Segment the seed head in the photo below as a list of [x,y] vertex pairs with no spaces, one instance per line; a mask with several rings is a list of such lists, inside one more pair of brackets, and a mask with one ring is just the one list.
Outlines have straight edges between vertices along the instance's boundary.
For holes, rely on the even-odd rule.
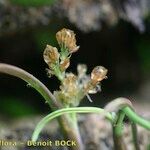
[[76,40],[74,31],[64,28],[63,29],[57,32],[56,34],[56,38],[61,48],[63,45],[67,50],[68,48],[69,53],[73,53],[77,51],[79,48],[80,47],[76,45]]
[[102,81],[102,80],[107,78],[106,74],[107,74],[108,71],[105,67],[101,66],[96,66],[93,70],[91,74],[91,79],[94,84],[99,82]]
[[51,65],[53,62],[53,64],[57,62],[59,59],[59,55],[58,51],[56,47],[52,47],[51,45],[47,45],[45,49],[43,54],[44,60],[48,65]]

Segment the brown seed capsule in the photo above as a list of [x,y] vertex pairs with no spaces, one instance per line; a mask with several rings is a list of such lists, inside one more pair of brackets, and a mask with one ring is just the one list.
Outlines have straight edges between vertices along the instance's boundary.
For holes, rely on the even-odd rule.
[[60,66],[61,71],[64,71],[69,67],[70,63],[70,59],[68,58],[64,59],[66,60],[61,61]]
[[53,47],[49,45],[47,45],[45,49],[43,54],[44,60],[48,65],[51,65],[51,63],[56,63],[59,59],[59,55],[58,51],[56,47]]
[[63,46],[68,49],[69,53],[71,53],[76,52],[79,48],[80,47],[76,45],[76,41],[75,34],[73,31],[65,28],[63,28],[63,29],[57,32],[56,34],[56,38],[61,48]]
[[91,74],[91,79],[94,84],[95,84],[103,80],[104,79],[108,78],[107,77],[106,75],[108,71],[105,67],[101,66],[96,66],[93,70]]

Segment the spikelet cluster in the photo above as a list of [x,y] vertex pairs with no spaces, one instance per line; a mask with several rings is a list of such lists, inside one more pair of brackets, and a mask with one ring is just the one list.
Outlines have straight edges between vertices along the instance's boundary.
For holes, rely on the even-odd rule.
[[101,66],[96,66],[92,71],[90,75],[87,74],[87,66],[83,64],[79,64],[77,67],[77,75],[76,75],[72,73],[66,73],[66,69],[70,66],[70,54],[76,52],[79,48],[80,47],[76,45],[76,41],[75,34],[72,30],[63,28],[63,29],[57,32],[56,34],[56,38],[58,43],[60,47],[59,51],[57,48],[50,45],[47,45],[45,49],[43,54],[44,60],[47,64],[49,66],[48,73],[52,75],[54,75],[61,81],[60,90],[54,92],[54,96],[65,106],[69,107],[73,106],[77,106],[83,98],[89,94],[94,94],[101,90],[100,83],[102,80],[107,78],[107,75],[106,77],[108,71],[105,67]]

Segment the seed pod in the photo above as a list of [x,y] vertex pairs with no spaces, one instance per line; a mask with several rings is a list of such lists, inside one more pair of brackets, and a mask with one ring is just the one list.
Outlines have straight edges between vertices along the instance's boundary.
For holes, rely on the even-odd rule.
[[63,72],[64,71],[69,67],[70,63],[70,59],[68,58],[64,59],[66,60],[61,61],[60,66],[61,71]]
[[71,30],[63,28],[63,29],[57,32],[56,34],[56,38],[60,46],[60,47],[64,47],[64,48],[68,49],[69,53],[73,53],[77,51],[79,48],[80,47],[76,45],[76,42],[75,33]]
[[56,47],[52,47],[51,45],[47,45],[45,49],[43,54],[44,60],[48,65],[49,65],[56,63],[59,59],[59,57],[60,53],[59,55],[58,51]]
[[106,75],[108,71],[105,67],[101,66],[96,66],[93,70],[91,74],[91,79],[93,84],[96,84],[104,79],[108,78],[107,77]]

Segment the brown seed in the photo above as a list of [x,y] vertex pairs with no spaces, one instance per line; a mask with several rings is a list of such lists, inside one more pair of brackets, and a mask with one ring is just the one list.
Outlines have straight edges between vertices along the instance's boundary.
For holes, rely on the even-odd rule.
[[106,74],[107,74],[108,71],[105,67],[101,66],[96,66],[93,70],[91,74],[91,79],[93,83],[96,83],[102,81],[102,80],[107,78]]
[[75,34],[72,30],[64,28],[63,29],[57,32],[56,34],[56,38],[61,48],[63,46],[68,49],[69,53],[71,53],[76,52],[79,48],[80,47],[76,45],[76,41]]
[[56,47],[52,47],[51,45],[47,45],[45,49],[43,54],[44,60],[49,66],[51,63],[56,63],[59,59],[59,55],[58,51]]

